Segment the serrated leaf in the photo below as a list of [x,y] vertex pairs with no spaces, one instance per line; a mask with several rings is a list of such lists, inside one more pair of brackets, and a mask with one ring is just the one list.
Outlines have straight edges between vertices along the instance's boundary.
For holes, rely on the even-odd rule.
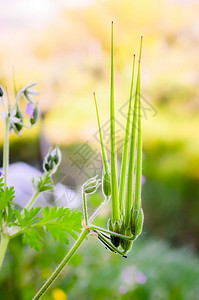
[[30,247],[35,249],[36,251],[40,251],[43,245],[43,240],[39,232],[36,230],[30,229],[32,230],[28,230],[24,232],[23,239],[23,243],[28,243]]
[[50,210],[49,207],[47,207],[43,209],[43,216],[37,224],[37,226],[44,226],[46,230],[46,231],[50,232],[52,236],[55,240],[59,240],[62,243],[68,243],[68,234],[70,234],[76,240],[77,236],[75,232],[80,232],[82,218],[82,214],[81,212],[77,212],[75,211],[71,212],[69,208],[65,208],[61,207],[61,208],[54,207]]
[[42,192],[53,189],[53,183],[51,178],[49,174],[44,174],[46,175],[42,178],[41,176],[38,183],[38,191],[41,192]]
[[38,221],[39,218],[38,213],[40,212],[41,208],[42,207],[35,207],[37,208],[32,208],[28,211],[27,209],[24,209],[24,214],[23,218],[22,216],[16,209],[15,212],[16,216],[18,223],[17,221],[17,226],[20,226],[22,229],[26,227],[30,227],[30,226]]
[[1,189],[0,194],[0,210],[1,212],[4,208],[5,209],[9,202],[11,202],[14,197],[15,197],[14,192],[15,194],[14,187],[9,187],[11,188],[6,187],[3,191],[3,189]]

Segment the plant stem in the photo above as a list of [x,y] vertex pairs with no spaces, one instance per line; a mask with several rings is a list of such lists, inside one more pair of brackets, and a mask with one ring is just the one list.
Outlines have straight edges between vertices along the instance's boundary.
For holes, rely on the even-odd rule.
[[[7,177],[9,161],[9,119],[10,118],[6,117],[5,122],[5,133],[4,140],[3,159],[3,163],[4,181],[4,189],[6,189],[7,183]],[[9,241],[9,237],[6,233],[5,235],[2,231],[1,237],[0,250],[0,270],[3,262],[3,261],[7,248]]]
[[87,204],[86,193],[83,192],[82,194],[83,200],[83,207],[84,217],[85,225],[88,226],[88,219]]
[[7,184],[7,177],[9,161],[9,119],[10,118],[6,117],[5,122],[5,126],[4,143],[3,158],[3,162],[4,178],[4,189],[6,188]]
[[62,261],[56,269],[48,279],[42,287],[34,297],[33,300],[36,300],[41,299],[41,298],[47,291],[51,285],[56,279],[62,271],[71,258],[73,256],[80,246],[85,239],[89,232],[89,230],[85,228],[85,229],[82,230],[82,232],[76,242],[70,250],[66,255]]
[[25,209],[30,210],[30,209],[36,200],[40,192],[38,191],[37,191],[26,205],[24,209],[22,210],[21,215],[23,216],[24,215],[24,211]]
[[1,235],[0,251],[0,270],[3,262],[3,258],[4,259],[7,248],[9,242],[9,238],[8,235],[4,234]]

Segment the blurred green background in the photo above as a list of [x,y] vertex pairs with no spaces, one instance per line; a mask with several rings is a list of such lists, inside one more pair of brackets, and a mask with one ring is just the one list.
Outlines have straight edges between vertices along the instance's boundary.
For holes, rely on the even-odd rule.
[[[199,91],[198,87],[199,77],[199,3],[195,0],[139,0],[76,1],[24,0],[11,1],[1,0],[0,23],[1,44],[0,51],[0,81],[10,92],[9,96],[12,100],[12,67],[15,69],[18,89],[32,81],[39,82],[38,90],[42,93],[38,98],[43,118],[33,131],[27,131],[19,138],[12,135],[11,150],[11,162],[24,161],[37,167],[41,166],[40,141],[44,140],[50,144],[58,144],[62,147],[63,159],[58,176],[66,175],[64,183],[78,190],[83,181],[94,173],[100,174],[101,162],[99,157],[100,145],[96,137],[97,125],[92,93],[96,91],[102,125],[106,127],[109,116],[110,56],[110,22],[114,19],[115,55],[115,90],[117,126],[122,138],[126,104],[128,100],[133,52],[138,56],[140,35],[144,35],[141,74],[143,109],[143,173],[145,180],[143,187],[143,203],[145,218],[143,234],[136,243],[127,260],[109,253],[94,239],[89,239],[74,258],[69,266],[44,299],[64,300],[69,299],[121,299],[194,300],[198,298],[199,290],[199,154]],[[1,299],[30,299],[60,261],[68,249],[54,242],[47,236],[45,249],[39,254],[27,247],[21,247],[20,239],[12,242],[1,275],[1,283],[0,287]],[[89,146],[90,156],[77,164],[73,163],[79,152],[84,146]],[[108,208],[103,217],[99,217],[97,224],[105,226],[110,212]],[[101,202],[100,195],[90,200],[89,204],[92,209]],[[1,155],[2,159],[3,125],[1,121],[0,127]],[[80,164],[84,168],[80,172]]]

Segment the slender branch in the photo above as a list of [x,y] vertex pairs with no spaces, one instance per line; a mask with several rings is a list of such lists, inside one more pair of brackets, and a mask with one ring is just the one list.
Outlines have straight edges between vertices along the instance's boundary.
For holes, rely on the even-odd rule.
[[2,266],[2,265],[5,255],[9,241],[9,236],[5,234],[2,234],[1,236],[0,251],[0,270]]
[[87,204],[86,193],[83,192],[82,194],[83,200],[83,207],[84,217],[85,225],[88,226],[88,219]]
[[83,229],[81,234],[76,242],[70,250],[66,255],[62,261],[56,269],[48,279],[42,287],[34,297],[33,300],[39,300],[47,291],[52,284],[60,274],[63,270],[68,262],[78,249],[82,243],[85,239],[89,232],[89,230],[87,229]]
[[98,207],[89,219],[89,223],[91,223],[97,216],[106,205],[109,201],[110,197],[106,197],[99,207]]
[[106,233],[116,237],[119,237],[126,240],[133,240],[137,237],[133,236],[128,236],[117,233],[103,228],[93,225],[89,225],[89,229],[90,229],[97,232],[98,234],[98,231]]
[[30,210],[30,209],[36,200],[38,196],[40,193],[38,190],[32,197],[26,205],[24,209],[22,210],[21,215],[24,216],[24,213],[25,209]]

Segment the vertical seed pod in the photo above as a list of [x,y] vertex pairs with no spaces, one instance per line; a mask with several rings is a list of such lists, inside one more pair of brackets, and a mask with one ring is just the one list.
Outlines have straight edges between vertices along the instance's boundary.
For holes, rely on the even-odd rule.
[[[113,224],[111,219],[109,219],[108,222],[108,228],[109,230],[114,232],[116,233],[120,233],[120,225],[118,221],[117,221]],[[112,236],[111,234],[110,238],[112,243],[115,247],[119,247],[120,243],[120,238],[118,237]]]
[[[129,240],[121,239],[121,246],[125,252],[126,254],[132,247],[133,241]],[[125,229],[125,226],[124,221],[121,227],[121,234],[129,236],[131,235],[131,231],[129,229]]]
[[131,216],[131,231],[134,236],[137,236],[141,234],[143,225],[144,217],[143,211],[142,208],[138,209],[133,209],[132,207]]
[[109,197],[111,194],[111,182],[110,175],[109,173],[105,173],[103,176],[102,185],[102,191],[104,195],[105,196]]

